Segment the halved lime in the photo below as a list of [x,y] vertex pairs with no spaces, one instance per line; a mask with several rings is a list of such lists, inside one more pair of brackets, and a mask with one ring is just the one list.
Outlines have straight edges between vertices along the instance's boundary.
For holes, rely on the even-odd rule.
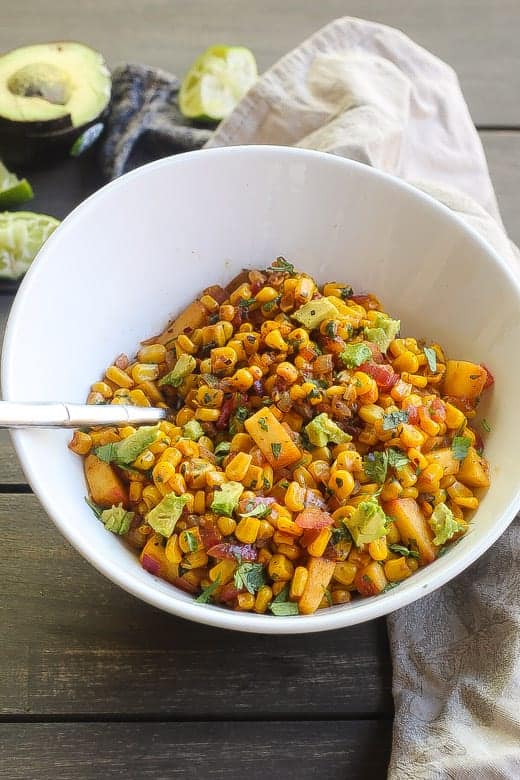
[[59,224],[59,220],[47,215],[23,211],[18,212],[6,212],[0,213],[0,278],[15,280],[19,278],[26,272],[34,258],[46,240]]
[[19,205],[33,198],[33,191],[31,185],[25,178],[19,179],[15,174],[10,172],[0,160],[0,208],[8,208]]
[[257,79],[258,73],[254,55],[249,49],[242,47],[216,45],[208,48],[194,63],[184,78],[179,93],[179,107],[184,116],[194,119],[205,119],[220,120],[227,117]]

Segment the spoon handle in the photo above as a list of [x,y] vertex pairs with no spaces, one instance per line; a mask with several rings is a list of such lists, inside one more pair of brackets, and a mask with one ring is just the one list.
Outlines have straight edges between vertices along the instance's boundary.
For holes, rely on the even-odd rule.
[[5,401],[0,401],[0,428],[75,428],[91,426],[141,424],[153,424],[165,419],[169,410],[161,408],[124,405],[94,405],[67,403],[20,403]]

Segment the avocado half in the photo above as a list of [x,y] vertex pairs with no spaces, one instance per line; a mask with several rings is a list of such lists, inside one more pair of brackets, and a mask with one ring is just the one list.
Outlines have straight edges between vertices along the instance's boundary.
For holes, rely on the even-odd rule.
[[74,142],[85,130],[103,116],[110,102],[111,84],[110,73],[100,53],[80,43],[63,41],[22,47],[0,56],[0,158],[9,165],[24,165],[44,164],[59,156],[66,155]]

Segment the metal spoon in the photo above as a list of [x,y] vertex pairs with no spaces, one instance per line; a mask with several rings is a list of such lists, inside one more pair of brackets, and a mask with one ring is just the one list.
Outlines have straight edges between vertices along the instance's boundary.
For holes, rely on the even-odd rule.
[[20,403],[5,401],[0,401],[0,428],[76,428],[93,426],[139,424],[154,424],[168,417],[170,410],[161,408],[126,405],[94,405],[67,403]]

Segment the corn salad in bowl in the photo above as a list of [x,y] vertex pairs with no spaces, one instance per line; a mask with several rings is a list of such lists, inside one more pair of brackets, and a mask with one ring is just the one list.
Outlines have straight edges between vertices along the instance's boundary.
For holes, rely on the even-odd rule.
[[143,343],[133,361],[121,354],[92,387],[88,403],[154,405],[172,409],[169,420],[155,426],[98,428],[76,432],[68,447],[83,458],[90,505],[107,530],[120,535],[138,551],[144,569],[193,595],[198,602],[276,616],[307,614],[363,596],[376,595],[398,584],[432,561],[466,532],[470,513],[479,506],[478,489],[489,487],[489,472],[480,435],[470,425],[482,393],[494,383],[490,371],[482,365],[446,357],[440,345],[400,337],[400,322],[384,312],[374,294],[355,294],[349,285],[331,281],[320,287],[311,276],[296,271],[284,258],[278,258],[267,270],[245,272],[226,288],[211,285],[158,336]]

